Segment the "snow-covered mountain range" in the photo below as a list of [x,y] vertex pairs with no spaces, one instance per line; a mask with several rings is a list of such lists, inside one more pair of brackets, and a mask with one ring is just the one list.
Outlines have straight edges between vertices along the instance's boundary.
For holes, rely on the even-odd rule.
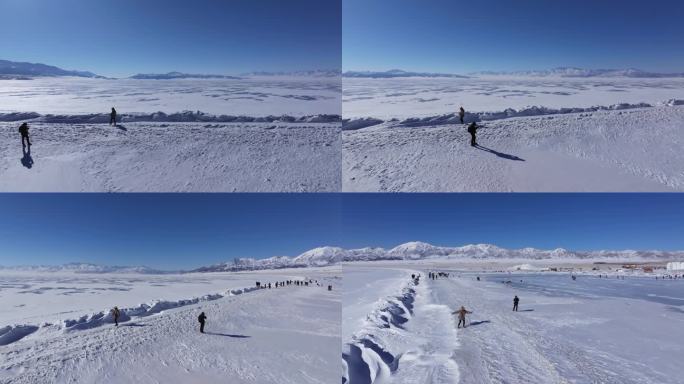
[[343,77],[358,78],[388,78],[411,77],[437,77],[460,78],[468,78],[468,76],[454,74],[419,72],[413,72],[396,69],[385,71],[347,71],[343,73]]
[[23,76],[44,76],[48,77],[61,76],[69,76],[93,78],[103,78],[103,77],[87,71],[67,70],[54,66],[39,63],[17,62],[5,60],[0,60],[0,75],[4,78],[9,78],[12,76],[16,76],[20,78],[26,78]]
[[239,79],[239,77],[225,75],[207,74],[191,74],[174,71],[170,72],[161,74],[138,74],[128,77],[134,79],[147,79],[160,80],[183,79]]
[[470,73],[473,76],[519,76],[542,77],[574,77],[578,78],[597,77],[617,77],[640,78],[656,78],[679,77],[684,77],[684,73],[661,73],[649,72],[638,69],[631,68],[625,69],[588,69],[573,67],[559,67],[546,70],[532,70],[507,72],[485,71]]
[[630,250],[614,251],[610,250],[590,251],[573,251],[560,248],[549,250],[545,250],[533,248],[508,249],[489,244],[474,244],[457,247],[449,247],[437,246],[422,242],[408,242],[390,249],[371,247],[355,249],[345,249],[337,247],[322,247],[313,249],[295,257],[282,256],[263,259],[241,258],[233,261],[200,268],[194,271],[199,272],[236,271],[243,270],[270,269],[334,265],[344,261],[410,260],[430,259],[471,260],[583,260],[628,261],[653,261],[684,260],[684,251],[662,251],[652,250],[640,251]]
[[[547,260],[570,261],[576,260],[624,262],[631,261],[684,261],[684,251],[630,250],[575,251],[559,248],[548,250],[533,248],[508,249],[489,244],[473,244],[456,247],[437,246],[423,242],[414,241],[402,244],[390,249],[371,247],[352,249],[328,246],[311,249],[295,257],[279,256],[261,259],[247,258],[237,258],[232,261],[198,268],[187,272],[226,272],[291,268],[319,267],[336,265],[342,262],[363,261],[441,259],[464,261],[486,260],[490,261],[521,260]],[[141,273],[145,274],[168,273],[144,267],[104,266],[85,263],[71,263],[58,266],[32,266],[4,267],[0,266],[0,270],[51,272],[98,273]]]

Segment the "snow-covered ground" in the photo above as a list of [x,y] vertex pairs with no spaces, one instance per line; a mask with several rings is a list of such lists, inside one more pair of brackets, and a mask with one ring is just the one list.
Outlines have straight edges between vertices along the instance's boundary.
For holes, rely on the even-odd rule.
[[[180,383],[213,381],[243,383],[329,383],[339,377],[340,301],[341,268],[310,268],[273,271],[168,275],[128,274],[98,274],[3,272],[0,305],[8,309],[0,319],[0,383],[91,382],[163,382]],[[255,282],[270,283],[288,280],[318,280],[307,287],[293,285],[280,288],[254,289]],[[122,309],[122,323],[116,328],[108,311],[115,305]],[[197,317],[202,310],[208,317],[205,335],[199,334]],[[333,285],[333,291],[326,290],[329,284]]]
[[35,112],[43,114],[67,114],[108,113],[113,106],[120,113],[164,112],[171,113],[188,110],[216,114],[255,116],[280,115],[299,116],[325,114],[341,114],[340,77],[278,77],[267,76],[236,79],[183,79],[161,80],[133,79],[101,79],[70,77],[37,77],[31,80],[0,80],[0,113],[15,112]]
[[[343,191],[459,192],[526,191],[670,191],[684,189],[684,163],[681,153],[684,134],[680,128],[684,123],[684,78],[592,78],[502,76],[482,76],[474,78],[419,78],[359,79],[343,78]],[[470,137],[457,115],[460,105],[466,109],[465,122],[480,121],[484,127],[478,131],[479,148],[469,146]]]
[[342,187],[344,191],[428,191],[451,192],[536,191],[540,192],[611,191],[684,191],[684,129],[684,106],[664,105],[654,107],[509,118],[482,122],[476,139],[480,147],[471,147],[465,125],[452,122],[412,122],[390,121],[371,127],[343,132]]
[[[343,319],[356,316],[357,329],[343,332],[345,362],[352,362],[344,372],[351,383],[570,383],[680,383],[681,379],[679,356],[683,354],[684,318],[684,279],[656,280],[652,277],[599,278],[591,275],[581,275],[574,281],[566,273],[512,273],[500,274],[460,270],[443,265],[439,270],[452,273],[448,279],[428,280],[427,273],[436,270],[426,263],[395,262],[375,266],[371,263],[348,263],[344,265],[345,281],[350,275],[358,286],[379,281],[391,283],[392,287],[382,285],[366,290],[345,291],[343,295]],[[469,327],[457,330],[453,312],[462,305],[473,312],[468,318]],[[377,303],[373,312],[362,315],[347,305],[354,302]],[[404,277],[410,273],[422,274],[417,286]],[[513,295],[521,298],[519,312],[511,312]],[[394,294],[383,296],[389,289],[394,289]],[[388,274],[395,276],[394,280],[387,279]]]
[[501,76],[481,76],[472,78],[423,78],[417,77],[382,79],[356,78],[343,77],[343,114],[346,119],[369,117],[384,119],[401,119],[457,113],[461,105],[469,112],[484,112],[503,111],[509,108],[518,110],[530,106],[543,106],[549,108],[569,108],[603,106],[621,103],[637,104],[642,103],[656,104],[665,100],[684,99],[684,78],[596,78]]
[[[285,77],[266,76],[238,79],[115,80],[69,77],[38,77],[32,80],[0,80],[0,191],[17,191],[218,192],[332,192],[341,190],[341,141],[340,137],[341,93],[339,77]],[[24,121],[29,122],[32,145],[31,152],[23,152],[18,127]],[[117,108],[119,126],[108,126],[110,107]]]
[[331,192],[340,190],[341,139],[339,123],[183,123],[141,122],[120,124],[117,128],[102,124],[31,123],[31,152],[22,151],[21,139],[17,131],[18,123],[0,123],[0,191],[67,191],[166,192]]

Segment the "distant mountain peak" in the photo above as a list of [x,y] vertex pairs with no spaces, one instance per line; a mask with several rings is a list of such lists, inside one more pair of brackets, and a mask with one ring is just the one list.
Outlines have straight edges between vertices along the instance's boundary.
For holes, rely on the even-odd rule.
[[152,74],[138,74],[128,77],[134,79],[145,79],[160,80],[183,79],[239,79],[239,77],[225,75],[207,74],[192,74],[175,71],[161,74],[150,73]]
[[91,72],[85,71],[67,70],[54,66],[39,63],[19,62],[4,60],[0,60],[0,75],[29,76],[42,76],[46,77],[69,76],[92,78],[105,78]]
[[347,71],[342,74],[343,77],[352,78],[388,78],[411,77],[426,77],[433,78],[437,77],[456,78],[466,78],[470,77],[456,74],[439,73],[421,72],[412,72],[399,69],[392,69],[385,71]]

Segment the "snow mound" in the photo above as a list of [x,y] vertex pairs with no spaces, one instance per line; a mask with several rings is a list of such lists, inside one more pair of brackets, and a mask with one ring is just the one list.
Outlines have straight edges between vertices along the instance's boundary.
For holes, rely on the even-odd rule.
[[[273,123],[277,122],[288,123],[332,123],[341,122],[341,116],[330,114],[309,115],[296,117],[288,115],[274,116],[273,115],[260,117],[252,116],[218,115],[209,114],[198,111],[185,111],[167,114],[163,112],[120,114],[117,118],[120,123],[143,122],[210,122],[233,123],[258,122]],[[108,124],[110,120],[110,115],[106,113],[94,114],[60,115],[47,114],[43,115],[35,112],[11,113],[0,113],[0,121],[30,121],[46,123],[75,124]]]
[[39,326],[29,325],[13,325],[0,328],[0,346],[10,344],[19,340],[33,333],[39,329]]
[[368,117],[369,118],[349,119],[344,119],[342,122],[342,130],[356,130],[383,123],[384,121],[376,118],[372,118]]
[[[120,308],[119,324],[132,320],[133,317],[144,317],[160,313],[166,310],[196,304],[201,302],[217,300],[229,295],[240,294],[256,290],[252,288],[245,288],[230,290],[225,296],[222,294],[209,294],[199,297],[177,300],[156,300],[133,307],[125,308]],[[114,317],[110,310],[104,310],[93,314],[84,315],[76,319],[66,319],[62,322],[64,331],[75,331],[96,328],[108,324],[114,324]]]

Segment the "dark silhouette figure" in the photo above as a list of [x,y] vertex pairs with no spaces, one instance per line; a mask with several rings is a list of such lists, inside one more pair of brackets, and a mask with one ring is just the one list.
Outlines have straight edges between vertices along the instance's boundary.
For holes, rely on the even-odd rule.
[[519,297],[518,299],[517,295],[516,295],[513,300],[513,311],[518,311]]
[[114,319],[115,325],[116,326],[118,327],[118,322],[120,315],[120,310],[115,306],[112,310],[112,314]]
[[29,136],[29,128],[28,124],[24,122],[20,126],[18,130],[21,135],[22,141],[22,147],[31,146],[31,144]]
[[466,310],[464,306],[460,306],[462,307],[458,310],[454,312],[451,313],[454,314],[458,314],[458,319],[459,319],[458,323],[457,328],[460,328],[462,323],[464,329],[466,326],[466,314],[469,314],[473,312]]
[[204,333],[204,329],[206,320],[207,318],[204,312],[200,312],[202,313],[198,316],[198,320],[200,324],[200,332],[203,333]]
[[459,110],[459,116],[461,125],[462,124],[464,124],[464,120],[465,112],[464,108],[461,106]]
[[473,123],[469,124],[467,130],[469,134],[470,132],[471,138],[471,146],[477,146],[476,137],[476,133],[478,128],[481,128],[475,122],[471,122]]
[[476,278],[477,281],[480,281],[480,277],[478,275]]
[[31,146],[30,148],[29,146],[27,151],[25,147],[22,148],[23,156],[21,160],[22,165],[27,168],[30,169],[32,168],[34,162],[31,156]]
[[111,108],[110,119],[110,123],[108,124],[116,126],[116,119],[117,113],[114,107]]
[[499,157],[510,160],[519,161],[525,161],[525,160],[519,157],[513,155],[502,153],[486,147],[484,147],[478,144],[475,144],[475,147],[483,151],[491,153]]

